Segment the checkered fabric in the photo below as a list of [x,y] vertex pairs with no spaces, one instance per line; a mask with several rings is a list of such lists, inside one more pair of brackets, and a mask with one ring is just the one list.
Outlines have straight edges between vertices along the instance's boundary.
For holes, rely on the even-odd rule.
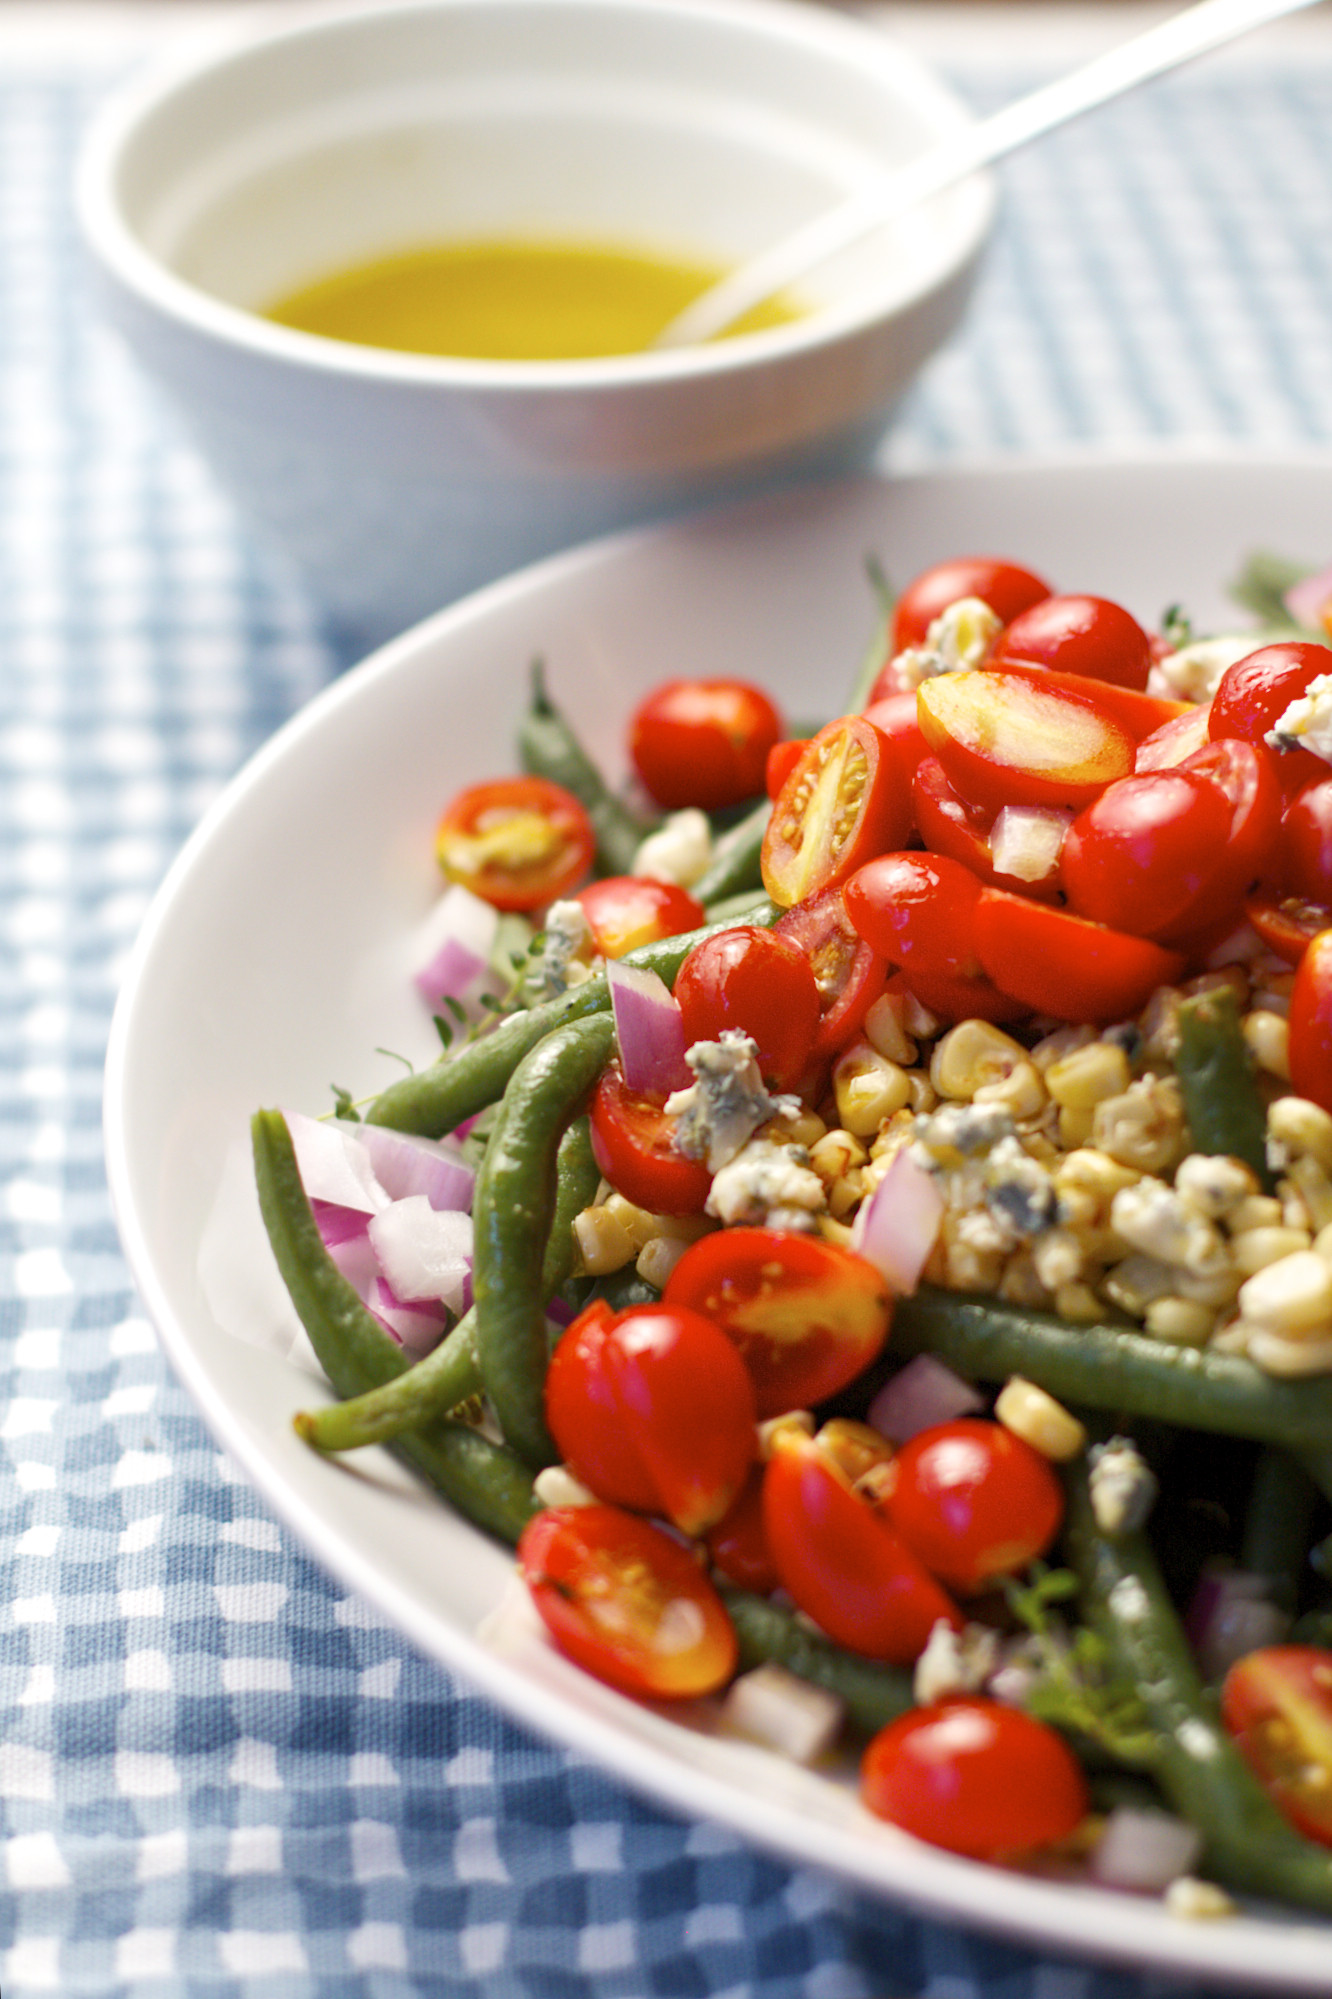
[[[69,166],[81,123],[111,72],[73,54],[5,57],[0,16],[0,1528],[0,1986],[6,1999],[42,1994],[227,1999],[402,1999],[408,1994],[547,1999],[1123,1999],[1201,1991],[1067,1962],[911,1917],[774,1862],[722,1831],[666,1817],[581,1760],[526,1735],[408,1646],[306,1560],[227,1461],[163,1364],[118,1252],[99,1152],[100,1065],[120,966],[167,862],[210,798],[253,748],[343,665],[297,585],[250,543],[194,457],[90,315],[68,211]],[[1327,55],[1204,68],[1155,87],[1010,163],[1003,228],[968,327],[911,398],[890,448],[899,465],[1188,434],[1283,446],[1332,440],[1332,40]],[[950,66],[965,95],[984,108],[1039,80],[1033,65],[969,64],[963,46]]]

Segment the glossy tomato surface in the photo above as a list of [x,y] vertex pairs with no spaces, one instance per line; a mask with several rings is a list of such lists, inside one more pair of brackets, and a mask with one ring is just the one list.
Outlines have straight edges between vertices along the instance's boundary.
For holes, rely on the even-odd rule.
[[670,936],[681,935],[704,924],[704,909],[687,891],[677,885],[635,876],[606,876],[585,886],[575,898],[583,908],[597,952],[604,957],[618,958],[641,945]]
[[1289,1055],[1291,1082],[1294,1090],[1332,1113],[1332,930],[1324,930],[1310,941],[1298,967],[1291,996],[1289,1022]]
[[995,812],[1009,804],[1057,805],[1077,809],[1090,802],[1109,783],[1132,772],[1135,746],[1127,731],[1089,697],[1046,686],[1040,675],[979,670],[941,675],[922,684],[917,700],[922,733],[961,796],[974,808]]
[[567,894],[585,877],[592,862],[596,842],[592,824],[582,804],[563,787],[536,776],[482,782],[462,790],[452,799],[436,824],[435,855],[444,874],[501,910],[530,911]]
[[537,1514],[524,1530],[518,1545],[518,1566],[537,1610],[560,1649],[587,1672],[631,1695],[659,1699],[690,1699],[714,1692],[729,1681],[737,1664],[736,1637],[725,1607],[689,1549],[650,1522],[616,1508],[599,1505],[547,1509]]
[[1231,1667],[1222,1685],[1222,1720],[1247,1761],[1284,1815],[1306,1836],[1332,1846],[1332,1651],[1305,1645],[1289,1644],[1258,1649],[1245,1655]]
[[712,811],[762,794],[768,754],[785,732],[781,714],[765,691],[752,683],[732,679],[679,680],[655,688],[634,712],[629,729],[629,755],[647,791],[663,808],[674,809],[693,806]]
[[1225,913],[1225,903],[1206,897],[1229,835],[1232,815],[1228,798],[1202,774],[1177,769],[1134,774],[1112,784],[1071,823],[1061,853],[1061,872],[1070,907],[1078,914],[1143,937],[1161,936],[1183,920],[1196,927]]
[[1153,942],[996,889],[984,889],[975,918],[976,949],[984,971],[993,984],[1032,1011],[1077,1023],[1110,1024],[1138,1013],[1159,985],[1174,983],[1184,968],[1182,955]]
[[[1303,696],[1312,680],[1332,671],[1332,650],[1317,642],[1290,641],[1259,648],[1227,669],[1218,683],[1209,710],[1209,732],[1212,738],[1235,738],[1263,744],[1292,702]],[[1326,774],[1326,766],[1308,750],[1296,749],[1280,757],[1281,781],[1288,794]]]
[[780,1091],[791,1088],[807,1068],[822,1010],[813,967],[794,941],[775,930],[739,925],[704,938],[686,955],[675,980],[674,995],[683,1016],[686,1044],[716,1040],[727,1030],[746,1032],[756,1044],[758,1065],[764,1080]]
[[702,1212],[712,1182],[705,1164],[689,1158],[678,1149],[676,1120],[666,1115],[662,1101],[628,1089],[617,1061],[610,1061],[598,1081],[589,1108],[592,1148],[601,1173],[627,1200],[656,1214],[683,1215]]
[[871,1006],[886,989],[888,965],[859,935],[847,914],[843,889],[833,886],[784,912],[774,927],[775,933],[792,943],[811,966],[820,1003],[820,1015],[811,1050],[811,1061],[816,1064],[837,1055],[858,1033]]
[[762,1500],[764,1467],[755,1463],[729,1511],[706,1535],[706,1546],[712,1566],[725,1578],[739,1588],[767,1596],[781,1585],[768,1549],[764,1528]]
[[739,1352],[752,1380],[760,1419],[819,1404],[857,1378],[882,1350],[891,1324],[891,1301],[884,1278],[872,1264],[849,1249],[815,1236],[740,1226],[705,1236],[688,1248],[665,1283],[664,1301],[688,1307],[716,1324]]
[[1049,1460],[1001,1424],[981,1418],[962,1418],[921,1430],[901,1447],[887,1468],[880,1500],[895,1528],[928,1569],[956,1593],[977,1594],[999,1579],[1017,1574],[1048,1549],[1064,1518],[1063,1487]]
[[1304,788],[1289,804],[1280,827],[1278,865],[1280,883],[1285,892],[1317,903],[1332,904],[1332,772]]
[[777,797],[762,845],[761,872],[767,894],[784,909],[845,881],[855,868],[874,855],[905,844],[911,828],[910,796],[892,743],[863,716],[845,716],[829,724],[810,740]]
[[892,639],[894,651],[925,644],[931,622],[954,603],[972,596],[987,604],[1004,625],[1050,594],[1049,587],[1037,573],[1007,559],[978,556],[949,559],[934,565],[916,575],[899,596],[894,612]]
[[1060,671],[1137,690],[1145,689],[1153,660],[1151,639],[1132,614],[1114,601],[1091,595],[1051,595],[1018,615],[1001,634],[991,656],[992,664],[1012,661],[1033,663]]
[[962,862],[928,852],[906,851],[885,854],[867,863],[846,882],[844,893],[848,916],[866,942],[893,965],[902,969],[974,977],[981,971],[974,944],[974,921],[983,885]]
[[1016,1859],[1070,1837],[1086,1815],[1089,1803],[1086,1781],[1072,1750],[1055,1731],[1022,1711],[991,1700],[969,1697],[913,1710],[877,1734],[862,1759],[861,1795],[868,1809],[920,1839],[956,1853],[983,1860]]

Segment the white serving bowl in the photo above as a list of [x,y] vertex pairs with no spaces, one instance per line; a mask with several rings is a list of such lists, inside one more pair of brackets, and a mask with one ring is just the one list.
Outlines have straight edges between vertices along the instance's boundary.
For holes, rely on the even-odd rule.
[[573,362],[479,362],[396,353],[297,333],[260,316],[280,296],[339,269],[424,244],[508,235],[614,241],[727,266],[969,121],[954,97],[911,55],[871,26],[792,0],[364,0],[358,6],[285,11],[114,96],[89,130],[78,172],[78,206],[109,316],[176,408],[240,513],[292,556],[331,619],[367,645],[518,564],[604,530],[866,462],[910,382],[959,321],[993,220],[993,183],[980,175],[823,268],[804,290],[813,311],[784,327],[691,349]]

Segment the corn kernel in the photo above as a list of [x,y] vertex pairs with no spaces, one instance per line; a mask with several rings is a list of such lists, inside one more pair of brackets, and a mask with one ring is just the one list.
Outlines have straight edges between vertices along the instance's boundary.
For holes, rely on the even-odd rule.
[[757,1449],[760,1460],[767,1462],[784,1443],[794,1438],[814,1436],[816,1426],[813,1414],[805,1410],[793,1410],[761,1422],[757,1429]]
[[1268,1108],[1266,1126],[1268,1138],[1282,1148],[1290,1160],[1306,1155],[1313,1157],[1326,1173],[1332,1174],[1332,1115],[1309,1100],[1298,1096],[1289,1095],[1276,1098]]
[[830,1185],[854,1168],[863,1166],[870,1155],[861,1139],[846,1130],[835,1128],[828,1131],[809,1148],[809,1164],[824,1182]]
[[1061,1318],[1079,1323],[1094,1324],[1104,1317],[1103,1305],[1090,1284],[1082,1281],[1061,1285],[1054,1293],[1054,1307]]
[[906,1070],[882,1057],[865,1042],[857,1042],[840,1057],[834,1068],[833,1082],[839,1120],[842,1127],[857,1137],[873,1137],[887,1118],[909,1105],[910,1086]]
[[1182,1100],[1177,1083],[1171,1078],[1145,1076],[1132,1083],[1124,1094],[1101,1100],[1093,1110],[1093,1144],[1122,1164],[1133,1166],[1145,1173],[1160,1174],[1178,1164],[1183,1152],[1185,1128]]
[[1312,1247],[1309,1231],[1279,1225],[1252,1229],[1236,1235],[1231,1239],[1230,1250],[1234,1267],[1246,1278],[1289,1255]]
[[828,1190],[828,1208],[834,1219],[843,1219],[857,1207],[864,1197],[867,1190],[866,1177],[863,1170],[854,1170],[837,1179]]
[[1131,1073],[1127,1055],[1117,1044],[1101,1040],[1086,1044],[1072,1051],[1046,1069],[1045,1080],[1049,1095],[1062,1107],[1078,1110],[1090,1110],[1105,1099],[1121,1095],[1128,1089]]
[[1242,1024],[1243,1038],[1258,1068],[1284,1082],[1290,1082],[1289,1043],[1289,1026],[1286,1017],[1270,1010],[1256,1009],[1245,1015]]
[[1332,1222],[1332,1178],[1313,1155],[1304,1155],[1292,1160],[1287,1170],[1287,1179],[1298,1196],[1310,1229],[1316,1231]]
[[1307,1247],[1263,1267],[1242,1285],[1238,1294],[1241,1314],[1246,1321],[1288,1337],[1316,1331],[1332,1334],[1332,1266]]
[[923,1115],[937,1108],[939,1101],[938,1095],[927,1073],[918,1069],[912,1069],[907,1073],[911,1091],[910,1107],[914,1114]]
[[828,1127],[817,1113],[809,1109],[802,1109],[799,1114],[783,1121],[783,1134],[788,1143],[812,1147],[826,1132]]
[[605,1212],[617,1221],[624,1230],[635,1251],[640,1250],[660,1232],[657,1219],[654,1215],[630,1202],[618,1193],[612,1193],[605,1203]]
[[1332,1337],[1293,1337],[1280,1334],[1265,1327],[1249,1327],[1245,1351],[1250,1359],[1265,1372],[1281,1378],[1305,1378],[1332,1372]]
[[686,1252],[689,1245],[682,1240],[661,1235],[645,1244],[637,1257],[635,1266],[638,1276],[659,1290],[663,1289],[677,1264]]
[[1192,1153],[1185,1158],[1176,1171],[1174,1185],[1182,1200],[1192,1209],[1212,1220],[1229,1218],[1239,1203],[1260,1194],[1260,1184],[1252,1169],[1240,1159],[1229,1156]]
[[1178,1345],[1200,1347],[1207,1343],[1215,1329],[1217,1315],[1215,1310],[1190,1299],[1172,1295],[1155,1299],[1148,1304],[1145,1314],[1145,1328],[1151,1335]]
[[635,1254],[635,1245],[621,1221],[605,1206],[593,1206],[582,1211],[574,1220],[572,1226],[583,1273],[593,1276],[605,1275],[621,1269],[632,1260]]
[[1240,1201],[1227,1213],[1225,1220],[1232,1237],[1253,1229],[1283,1226],[1284,1219],[1281,1202],[1272,1197],[1260,1194],[1255,1194]]
[[1094,1125],[1094,1108],[1078,1109],[1060,1106],[1058,1128],[1060,1141],[1067,1151],[1073,1151],[1088,1145],[1093,1137]]
[[1004,1427],[1027,1442],[1044,1456],[1056,1462],[1068,1462],[1086,1448],[1088,1438],[1084,1426],[1046,1391],[1022,1377],[1012,1376],[1006,1383],[995,1402],[994,1415]]
[[1030,1059],[1043,1074],[1048,1072],[1051,1066],[1080,1049],[1097,1041],[1096,1029],[1089,1025],[1070,1025],[1058,1029],[1043,1038],[1029,1051]]
[[863,1024],[863,1032],[870,1045],[888,1060],[909,1068],[916,1062],[918,1052],[917,1045],[906,1031],[905,1020],[907,1002],[905,994],[884,993],[870,1006]]
[[1084,1194],[1095,1203],[1095,1214],[1102,1218],[1107,1216],[1115,1194],[1137,1182],[1141,1176],[1138,1170],[1115,1159],[1106,1153],[1091,1147],[1077,1147],[1064,1157],[1054,1175],[1056,1190],[1062,1199],[1074,1192]]
[[1026,1049],[993,1024],[973,1018],[957,1023],[937,1042],[930,1063],[930,1080],[942,1097],[963,1102],[972,1101],[980,1088],[1004,1081],[1019,1063],[1027,1064]]

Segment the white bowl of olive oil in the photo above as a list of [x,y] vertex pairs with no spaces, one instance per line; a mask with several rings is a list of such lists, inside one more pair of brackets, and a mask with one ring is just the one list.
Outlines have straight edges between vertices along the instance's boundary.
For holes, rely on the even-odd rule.
[[993,220],[993,184],[979,175],[836,258],[737,332],[700,346],[654,349],[655,333],[714,278],[969,121],[949,91],[909,53],[872,27],[799,0],[364,0],[362,5],[292,11],[128,86],[104,107],[84,142],[78,204],[108,315],[178,412],[243,517],[292,557],[330,620],[363,644],[376,643],[483,582],[590,535],[859,466],[872,457],[899,399],[963,314]]

